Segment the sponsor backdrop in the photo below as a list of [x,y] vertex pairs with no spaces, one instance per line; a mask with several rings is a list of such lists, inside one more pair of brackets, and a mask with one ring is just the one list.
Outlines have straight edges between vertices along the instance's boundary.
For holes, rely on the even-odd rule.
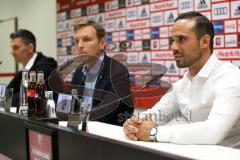
[[216,35],[214,39],[214,52],[221,60],[229,61],[240,67],[240,0],[115,0],[111,1],[107,0],[57,0],[57,29],[58,61],[60,65],[74,54],[73,25],[86,20],[93,20],[103,25],[107,32],[106,37],[109,44],[107,47],[107,55],[114,56],[121,53],[125,56],[117,56],[119,61],[127,65],[132,76],[132,83],[136,85],[142,85],[147,80],[159,72],[159,68],[152,65],[154,63],[161,64],[169,68],[163,79],[169,82],[174,82],[180,78],[188,69],[179,69],[174,62],[172,53],[169,44],[169,36],[170,30],[175,18],[179,15],[188,11],[197,11],[202,13],[213,22]]

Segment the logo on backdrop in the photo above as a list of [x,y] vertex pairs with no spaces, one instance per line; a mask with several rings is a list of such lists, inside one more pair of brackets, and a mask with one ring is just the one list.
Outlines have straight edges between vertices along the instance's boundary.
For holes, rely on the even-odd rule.
[[214,22],[213,24],[214,28],[214,32],[217,33],[223,33],[224,31],[224,23],[222,22]]
[[239,16],[240,14],[240,3],[234,13],[234,16]]
[[191,9],[192,7],[192,2],[191,1],[188,1],[180,3],[180,9],[184,9],[182,10],[187,9]]
[[228,8],[226,7],[220,7],[218,8],[214,8],[213,13],[215,16],[222,15],[227,15],[228,12]]
[[205,0],[201,0],[198,4],[197,9],[207,9],[208,7],[208,6]]

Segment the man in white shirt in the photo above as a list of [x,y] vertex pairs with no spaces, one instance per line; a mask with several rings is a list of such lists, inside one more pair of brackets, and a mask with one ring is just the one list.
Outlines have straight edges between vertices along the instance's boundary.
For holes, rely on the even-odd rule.
[[213,49],[214,28],[210,21],[205,17],[199,13],[195,12],[189,12],[181,15],[176,19],[171,31],[170,38],[171,46],[177,66],[181,68],[188,67],[189,71],[180,80],[173,84],[171,90],[167,93],[162,98],[153,108],[146,111],[139,117],[133,117],[124,123],[124,131],[127,137],[133,140],[151,141],[166,142],[180,144],[220,144],[233,147],[240,146],[240,72],[238,68],[229,63],[219,61],[212,53]]

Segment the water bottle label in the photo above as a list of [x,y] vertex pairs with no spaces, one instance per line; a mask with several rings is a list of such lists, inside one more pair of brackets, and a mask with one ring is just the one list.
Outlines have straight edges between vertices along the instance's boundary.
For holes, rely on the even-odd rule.
[[20,106],[19,109],[19,114],[27,115],[28,110],[28,106]]
[[35,90],[27,90],[27,96],[30,97],[35,97]]

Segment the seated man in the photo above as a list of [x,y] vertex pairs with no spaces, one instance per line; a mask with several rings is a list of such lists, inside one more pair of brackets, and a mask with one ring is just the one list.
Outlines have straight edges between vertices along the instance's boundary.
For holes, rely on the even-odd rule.
[[[90,106],[93,111],[90,115],[90,120],[94,120],[116,125],[122,125],[125,121],[127,119],[132,116],[133,110],[132,103],[132,99],[130,90],[130,83],[128,70],[124,65],[107,56],[103,49],[106,47],[105,31],[103,27],[93,21],[89,21],[75,26],[75,49],[77,56],[71,59],[69,64],[60,66],[56,73],[52,74],[51,79],[49,79],[51,89],[52,88],[59,93],[64,93],[71,94],[72,89],[78,89],[78,95],[82,98],[82,102]],[[61,83],[65,80],[63,74],[65,72],[69,73],[74,70],[75,70],[70,84],[65,82]],[[61,113],[57,114],[61,117]],[[72,68],[71,66],[77,66]],[[62,119],[65,119],[63,115]]]
[[[15,33],[10,34],[11,42],[11,52],[15,59],[17,63],[23,64],[22,65],[24,70],[31,71],[43,71],[44,73],[44,79],[46,80],[51,72],[57,67],[57,62],[52,58],[44,56],[41,52],[36,52],[36,39],[32,32],[25,30],[21,29],[23,30],[19,30]],[[19,108],[19,96],[20,86],[22,78],[22,71],[19,71],[16,75],[10,82],[8,86],[8,88],[13,88],[13,94],[12,106]]]
[[238,68],[230,63],[219,61],[213,53],[213,47],[214,29],[212,24],[206,17],[199,13],[195,12],[189,12],[181,15],[176,19],[170,33],[171,46],[177,66],[181,68],[188,67],[189,71],[180,80],[173,84],[172,89],[151,109],[145,112],[139,117],[134,117],[126,121],[124,125],[124,131],[127,137],[134,140],[166,142],[181,144],[219,144],[234,147],[240,146],[240,72]]

